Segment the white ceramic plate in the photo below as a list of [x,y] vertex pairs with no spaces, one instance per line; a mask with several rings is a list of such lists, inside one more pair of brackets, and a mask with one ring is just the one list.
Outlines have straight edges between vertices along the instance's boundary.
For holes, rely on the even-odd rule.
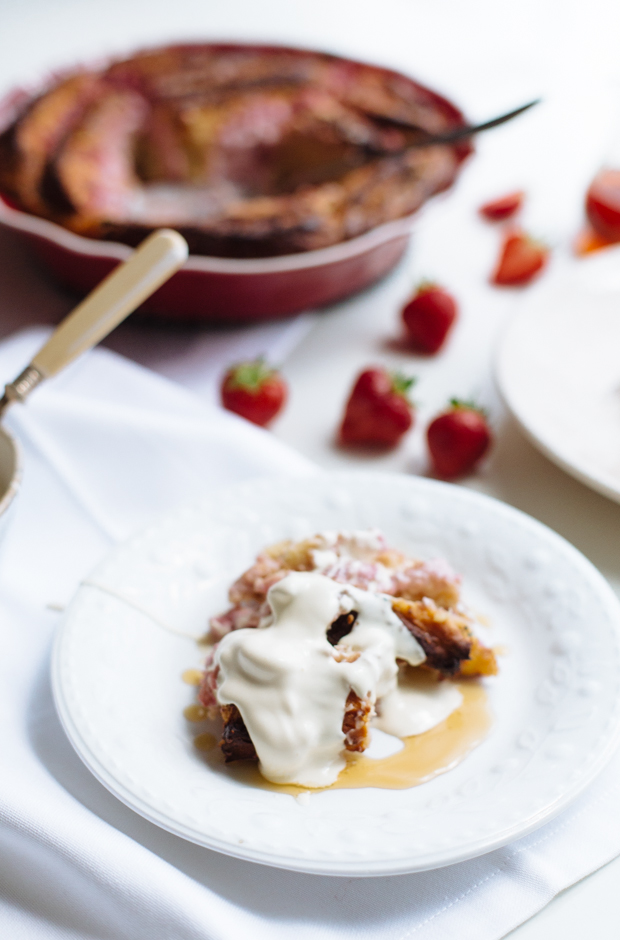
[[619,251],[612,249],[606,257],[579,262],[582,266],[531,298],[512,322],[502,342],[497,362],[497,376],[501,391],[509,407],[525,432],[545,455],[582,482],[620,503],[620,289],[616,270],[615,284],[603,276],[612,260],[617,270],[620,263]]
[[[333,875],[386,875],[439,867],[482,854],[532,830],[566,806],[599,772],[617,744],[620,716],[620,606],[603,578],[573,547],[536,521],[498,502],[466,489],[419,478],[378,474],[325,474],[299,480],[259,481],[222,492],[164,520],[114,551],[77,592],[59,631],[53,659],[53,688],[59,715],[70,740],[90,770],[118,798],[152,822],[195,843],[245,859],[296,870]],[[486,641],[506,648],[499,677],[486,681],[496,722],[487,739],[456,768],[419,787],[406,790],[359,789],[317,792],[304,804],[290,795],[252,788],[210,769],[192,745],[192,734],[182,714],[194,691],[179,679],[185,669],[199,664],[195,638],[204,630],[208,615],[225,607],[226,588],[264,545],[286,537],[299,538],[324,528],[362,528],[379,525],[393,545],[420,557],[444,556],[464,575],[464,598],[493,624]]]

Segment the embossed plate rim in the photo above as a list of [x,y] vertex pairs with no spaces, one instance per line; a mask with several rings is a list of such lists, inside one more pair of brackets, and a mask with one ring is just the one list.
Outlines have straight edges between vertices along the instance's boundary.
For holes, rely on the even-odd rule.
[[[122,609],[136,629],[142,629],[146,621],[154,636],[166,635],[168,644],[187,643],[188,639],[177,636],[173,640],[145,614],[114,598],[103,583],[103,588],[95,586],[97,577],[79,590],[57,634],[52,663],[52,681],[56,706],[65,731],[78,754],[97,779],[120,800],[153,823],[187,840],[239,858],[279,867],[319,874],[358,876],[398,874],[440,867],[474,857],[501,846],[532,831],[558,813],[581,793],[601,770],[614,751],[620,735],[620,658],[618,654],[620,630],[620,605],[602,576],[575,548],[545,526],[513,508],[468,489],[425,479],[369,473],[321,473],[309,478],[286,481],[260,480],[219,491],[218,497],[204,500],[197,506],[183,509],[163,518],[161,522],[113,551],[99,571],[110,572],[109,561],[117,558],[126,568],[131,552],[137,558],[165,532],[186,531],[208,512],[212,521],[217,519],[218,511],[226,515],[225,501],[253,500],[261,494],[284,504],[291,493],[303,491],[311,500],[321,493],[353,493],[353,503],[365,487],[366,496],[383,486],[382,499],[391,501],[413,500],[412,525],[417,525],[423,515],[418,507],[426,502],[430,519],[446,507],[453,512],[461,505],[463,520],[470,514],[475,535],[475,518],[491,520],[491,524],[506,529],[506,545],[519,544],[518,533],[522,534],[526,544],[538,545],[557,568],[559,558],[577,581],[582,580],[609,619],[607,627],[613,648],[605,652],[613,681],[604,689],[605,701],[604,724],[594,753],[587,756],[587,769],[556,794],[545,798],[535,811],[524,809],[520,817],[501,822],[500,799],[489,831],[455,836],[445,844],[429,851],[402,850],[398,845],[398,837],[370,826],[374,812],[376,822],[385,818],[389,823],[390,815],[378,813],[385,791],[368,790],[352,791],[336,791],[311,797],[313,817],[299,823],[309,824],[329,818],[329,800],[320,802],[323,796],[330,797],[339,812],[343,812],[342,794],[349,794],[351,818],[355,820],[356,806],[364,806],[369,814],[370,848],[338,846],[336,837],[332,846],[326,845],[304,856],[292,845],[278,848],[271,835],[252,830],[251,815],[242,839],[219,835],[209,826],[185,823],[178,812],[166,810],[162,796],[153,799],[140,796],[140,783],[133,786],[123,779],[129,770],[111,766],[98,750],[97,733],[110,737],[110,727],[96,728],[97,734],[90,733],[72,692],[72,682],[86,679],[74,680],[73,652],[92,650],[92,635],[87,631],[101,628],[96,622],[97,602]],[[271,794],[256,796],[267,792],[253,790],[250,797],[266,807],[264,815],[274,806],[273,799],[291,801],[285,805],[278,803],[277,813],[288,823],[298,824],[292,813],[304,813],[292,798]],[[423,811],[429,815],[445,817],[447,825],[451,812],[460,820],[464,808],[476,806],[475,792],[473,797],[460,797],[456,804],[444,810]],[[403,800],[410,800],[414,810],[424,786],[412,791],[390,791],[393,804],[404,807]],[[504,800],[510,795],[510,787],[516,787],[516,809],[509,810],[514,815],[519,813],[519,800],[526,805],[519,793],[518,783],[507,775]],[[464,779],[463,787],[470,785],[460,769],[469,759],[439,780]],[[211,791],[216,804],[222,792],[228,800],[239,800],[239,789],[231,793],[225,788]],[[490,760],[503,742],[495,737],[490,756],[470,762],[477,767]],[[530,762],[538,758],[550,736],[548,732],[538,743]],[[447,787],[442,785],[436,788],[440,800],[445,798]],[[100,643],[112,642],[99,630]],[[391,837],[396,848],[385,853]],[[359,506],[350,504],[351,512],[361,512]],[[524,762],[523,775],[527,776],[529,764]],[[415,810],[419,815],[420,824],[424,821],[422,810]],[[92,710],[92,703],[86,702],[86,711]],[[577,754],[577,765],[583,760],[583,755]],[[89,609],[89,617],[84,617],[84,608]],[[563,777],[569,778],[571,774],[562,770]],[[335,507],[333,513],[345,512]],[[477,777],[470,777],[475,787]],[[510,568],[510,551],[506,557]]]

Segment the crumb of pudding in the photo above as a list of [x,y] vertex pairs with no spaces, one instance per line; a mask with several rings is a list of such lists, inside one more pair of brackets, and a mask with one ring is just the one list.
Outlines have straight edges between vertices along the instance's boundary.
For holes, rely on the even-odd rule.
[[370,734],[369,723],[374,714],[374,707],[368,696],[363,700],[359,698],[355,692],[351,690],[346,701],[342,730],[345,735],[345,749],[349,751],[363,752],[368,746],[370,742]]

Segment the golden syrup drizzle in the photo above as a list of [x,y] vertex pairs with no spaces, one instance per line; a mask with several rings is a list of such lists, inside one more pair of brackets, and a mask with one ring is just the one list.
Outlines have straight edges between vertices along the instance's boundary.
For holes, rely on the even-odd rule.
[[197,703],[186,706],[183,712],[184,716],[188,721],[195,722],[199,722],[208,718],[208,713],[205,707]]
[[[319,792],[323,790],[371,787],[386,789],[407,789],[428,781],[456,766],[484,739],[491,725],[491,719],[485,689],[474,679],[456,684],[463,696],[463,704],[439,725],[425,733],[403,739],[404,747],[398,753],[378,760],[350,753],[345,767],[334,784],[329,787],[314,791],[299,786],[274,784],[262,777],[256,763],[247,761],[226,765],[226,771],[236,780],[246,785],[297,796],[304,792]],[[214,770],[218,763],[223,765],[223,760],[209,761]]]
[[187,684],[193,686],[199,686],[202,680],[203,672],[202,670],[189,668],[185,670],[182,674],[181,679]]
[[439,725],[423,734],[403,739],[404,746],[402,750],[388,757],[378,760],[351,753],[347,765],[331,788],[346,788],[375,787],[389,789],[402,789],[419,785],[452,768],[462,761],[481,741],[488,731],[491,723],[485,692],[482,686],[475,681],[471,683],[461,682],[458,687],[463,696],[463,704]]
[[194,739],[194,746],[201,751],[208,751],[213,749],[217,745],[218,741],[217,737],[209,732],[204,732],[197,735]]

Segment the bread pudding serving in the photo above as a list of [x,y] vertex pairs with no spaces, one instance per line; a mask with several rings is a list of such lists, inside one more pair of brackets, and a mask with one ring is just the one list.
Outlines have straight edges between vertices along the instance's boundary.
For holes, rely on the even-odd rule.
[[28,101],[0,138],[0,188],[20,208],[86,236],[135,245],[156,227],[171,226],[185,235],[192,253],[225,257],[268,257],[327,247],[357,236],[383,223],[413,214],[428,198],[450,186],[471,146],[464,142],[419,148],[414,146],[428,136],[464,126],[462,115],[449,102],[413,81],[394,72],[321,53],[286,48],[231,45],[182,45],[141,53],[98,70],[82,70],[65,76],[35,100]]
[[[257,759],[262,776],[275,783],[317,787],[332,785],[346,764],[346,752],[362,752],[369,746],[371,726],[399,738],[419,735],[440,724],[461,705],[462,699],[454,678],[489,676],[497,672],[496,656],[474,633],[474,619],[460,601],[460,579],[443,560],[419,561],[390,548],[379,531],[325,532],[298,543],[284,542],[266,549],[230,588],[231,609],[211,619],[211,634],[215,644],[208,658],[199,691],[200,704],[213,713],[219,710],[224,723],[221,745],[226,761]],[[415,674],[423,674],[422,686],[416,686]]]

